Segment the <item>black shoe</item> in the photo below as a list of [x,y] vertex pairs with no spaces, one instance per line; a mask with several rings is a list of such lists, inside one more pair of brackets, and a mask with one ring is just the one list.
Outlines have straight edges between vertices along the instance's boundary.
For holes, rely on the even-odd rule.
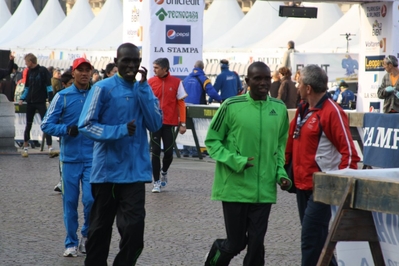
[[188,154],[184,154],[183,157],[189,157],[189,155]]

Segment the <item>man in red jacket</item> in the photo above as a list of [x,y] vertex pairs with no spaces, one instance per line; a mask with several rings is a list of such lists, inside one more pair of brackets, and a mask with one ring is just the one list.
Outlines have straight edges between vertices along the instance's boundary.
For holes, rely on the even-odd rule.
[[[184,99],[187,95],[187,94],[180,79],[176,77],[171,76],[169,72],[169,60],[166,58],[158,58],[153,63],[153,65],[155,76],[149,79],[148,82],[152,89],[155,95],[159,100],[163,115],[163,124],[160,130],[151,134],[152,163],[154,182],[153,193],[161,193],[161,187],[165,187],[167,184],[167,172],[173,160],[173,148],[175,139],[174,132],[174,127],[179,126],[179,133],[183,135],[186,131],[186,111]],[[161,148],[161,140],[162,138],[164,155],[162,162],[162,169],[160,160]]]
[[[328,79],[326,73],[318,65],[309,65],[301,70],[298,89],[303,102],[298,107],[295,117],[291,122],[286,150],[286,162],[292,161],[294,177],[294,183],[296,187],[298,209],[302,227],[301,238],[302,266],[315,266],[318,260],[328,234],[328,228],[331,215],[330,206],[323,203],[314,202],[312,194],[313,190],[313,172],[336,170],[347,168],[357,169],[357,164],[360,160],[355,149],[354,143],[350,133],[348,119],[342,108],[335,103],[327,92],[327,85]],[[329,265],[338,265],[334,257]]]

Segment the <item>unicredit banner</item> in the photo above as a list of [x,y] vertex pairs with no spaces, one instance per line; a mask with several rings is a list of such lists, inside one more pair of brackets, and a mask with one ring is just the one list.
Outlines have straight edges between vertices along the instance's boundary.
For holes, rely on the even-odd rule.
[[170,73],[175,76],[183,78],[189,74],[192,70],[196,61],[202,59],[203,25],[203,20],[204,0],[144,0],[143,5],[143,13],[150,15],[143,17],[143,27],[144,31],[143,44],[143,60],[142,65],[150,68],[150,73],[149,77],[153,76],[152,70],[152,64],[155,59],[163,57],[169,59],[170,67]]

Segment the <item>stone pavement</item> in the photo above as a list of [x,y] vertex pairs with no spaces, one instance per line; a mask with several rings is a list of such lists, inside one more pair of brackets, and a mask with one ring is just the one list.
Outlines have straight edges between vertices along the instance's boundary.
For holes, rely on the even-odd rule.
[[[58,158],[48,158],[46,153],[30,149],[30,156],[23,159],[19,153],[0,155],[0,266],[33,266],[68,266],[83,265],[84,257],[63,258],[65,231],[63,222],[61,194],[52,190],[59,179],[58,168]],[[151,184],[146,184],[146,208],[145,245],[144,250],[138,261],[138,266],[190,266],[203,265],[204,257],[215,238],[225,238],[221,203],[210,201],[210,194],[213,177],[214,163],[211,159],[175,158],[169,172],[169,185],[161,194],[151,194]],[[273,205],[268,230],[265,239],[266,265],[279,266],[291,266],[300,265],[300,225],[294,195],[279,190],[277,204]],[[113,235],[108,262],[111,266],[118,249],[119,233],[114,225]],[[245,250],[231,261],[231,266],[242,265]],[[80,223],[82,223],[82,207],[80,203]]]

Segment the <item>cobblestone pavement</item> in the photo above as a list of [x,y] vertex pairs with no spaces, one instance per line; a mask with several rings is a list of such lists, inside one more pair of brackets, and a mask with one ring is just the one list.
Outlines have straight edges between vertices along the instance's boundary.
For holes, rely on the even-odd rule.
[[[58,158],[48,158],[45,152],[31,151],[29,158],[23,158],[18,154],[0,154],[0,265],[4,266],[33,265],[66,266],[83,265],[84,255],[75,258],[63,258],[65,232],[62,215],[62,201],[60,193],[54,192],[53,189],[59,178],[58,169]],[[146,208],[145,245],[144,250],[138,261],[139,266],[165,265],[178,266],[190,266],[203,265],[204,258],[215,238],[225,238],[221,204],[210,200],[210,194],[213,177],[214,162],[208,158],[201,160],[191,158],[175,159],[169,171],[169,186],[159,194],[151,194],[151,184],[146,184]],[[268,229],[265,239],[266,265],[276,266],[281,265],[294,266],[300,264],[300,225],[294,195],[279,190],[277,204],[273,205]],[[118,249],[119,236],[115,226],[108,261],[111,266]],[[230,265],[235,266],[242,265],[245,250],[233,259]],[[82,206],[79,206],[80,224],[82,224]]]

